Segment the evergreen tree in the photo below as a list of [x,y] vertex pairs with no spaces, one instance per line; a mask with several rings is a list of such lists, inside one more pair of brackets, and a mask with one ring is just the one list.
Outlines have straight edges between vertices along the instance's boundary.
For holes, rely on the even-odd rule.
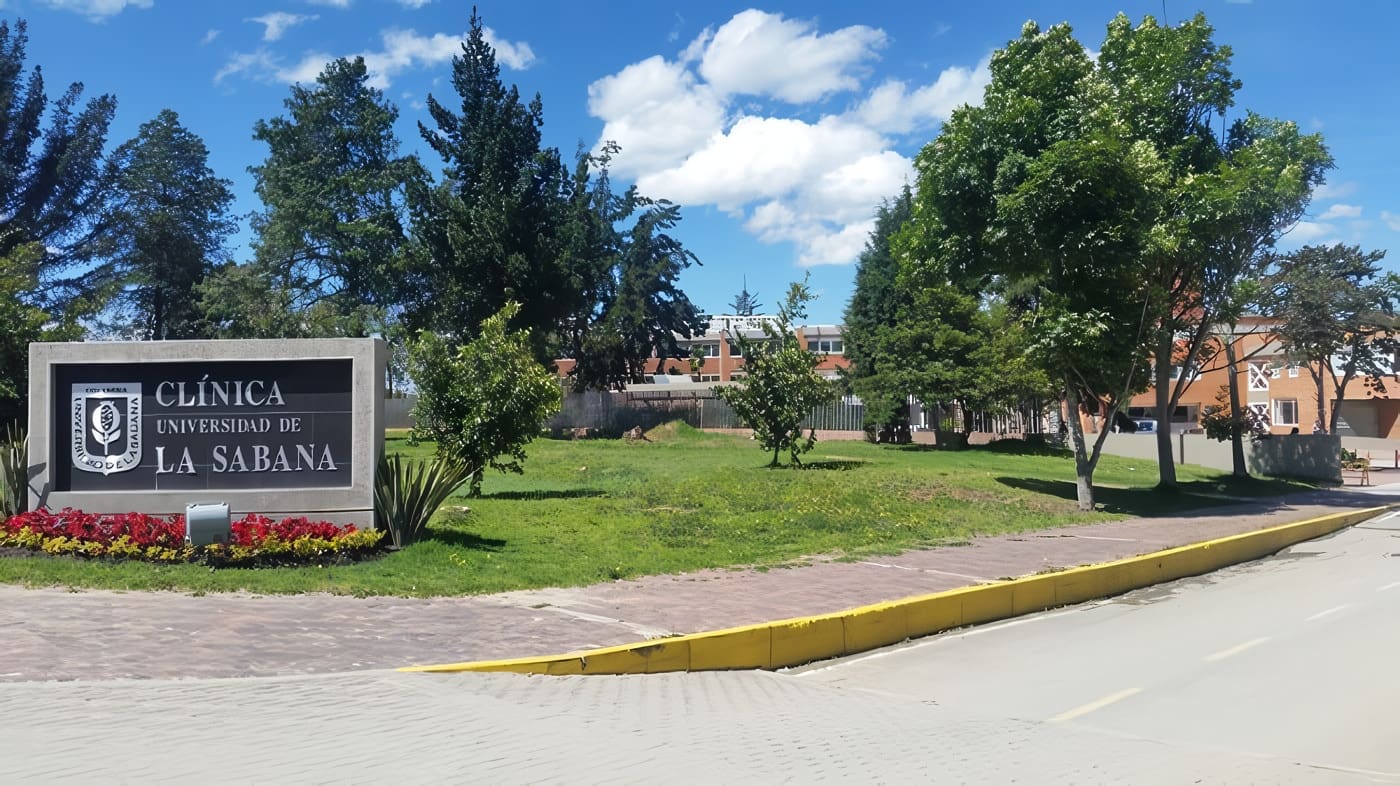
[[558,220],[569,195],[569,179],[556,149],[541,149],[542,105],[538,95],[528,104],[522,103],[517,87],[502,84],[493,48],[486,41],[480,17],[473,10],[468,37],[452,64],[452,83],[460,102],[455,112],[430,95],[426,101],[434,126],[418,124],[423,138],[444,162],[442,181],[435,187],[416,189],[413,198],[414,232],[420,247],[412,288],[417,296],[408,303],[406,317],[412,328],[430,328],[466,339],[475,336],[482,322],[512,300],[521,303],[511,327],[530,331],[537,358],[544,362],[552,358],[551,341],[567,318],[579,305],[579,289],[560,263],[563,255]]
[[237,227],[228,213],[233,201],[229,180],[217,178],[207,164],[208,152],[202,140],[181,125],[176,112],[167,109],[139,128],[138,135],[118,148],[111,159],[117,174],[117,199],[110,216],[116,247],[114,258],[123,277],[123,290],[117,301],[116,325],[123,334],[144,340],[204,338],[208,333],[199,316],[196,287],[224,254],[224,241]]
[[907,396],[912,392],[901,385],[898,372],[912,359],[888,355],[887,334],[898,325],[901,311],[913,303],[910,288],[898,286],[899,263],[891,248],[891,238],[912,215],[912,192],[906,185],[897,198],[883,202],[876,212],[876,224],[857,262],[854,293],[845,311],[843,333],[845,356],[850,363],[846,376],[853,392],[861,398],[865,406],[867,429],[908,423]]
[[[92,265],[106,257],[108,236],[103,218],[109,182],[102,158],[107,131],[116,106],[115,98],[107,94],[81,104],[83,85],[73,82],[50,107],[40,66],[25,74],[27,26],[22,19],[13,25],[0,20],[0,257],[12,260],[24,259],[38,286],[18,295],[28,304],[60,314],[77,300],[92,296],[113,281],[112,265]],[[38,256],[18,251],[27,245],[39,249]],[[42,122],[47,109],[49,120],[46,128]]]
[[113,280],[112,266],[99,264],[108,249],[103,207],[110,182],[102,158],[107,131],[116,105],[114,97],[104,95],[82,104],[82,85],[74,82],[51,106],[39,66],[26,72],[27,25],[22,19],[12,24],[0,19],[0,303],[0,418],[0,422],[24,418],[26,410],[29,341],[79,338],[78,319],[91,314],[97,302],[108,292]]
[[284,104],[288,115],[256,123],[253,138],[268,144],[268,156],[261,165],[249,168],[265,210],[253,218],[255,260],[265,276],[286,292],[295,313],[320,305],[320,310],[349,316],[367,305],[387,308],[397,302],[405,259],[406,191],[425,177],[416,157],[399,155],[399,143],[393,129],[399,111],[371,85],[363,58],[331,60],[310,88],[295,84]]
[[741,291],[729,305],[730,313],[740,316],[752,316],[762,310],[762,306],[757,299],[757,293],[750,293],[747,289],[746,276],[743,281]]
[[[616,199],[608,191],[607,159],[604,155],[591,202],[599,207],[596,238],[594,261],[581,254],[573,267],[582,273],[574,279],[592,281],[592,287],[583,294],[581,316],[570,321],[583,329],[572,333],[577,343],[570,345],[570,354],[577,362],[572,374],[575,389],[611,389],[643,381],[647,364],[652,358],[680,357],[677,337],[689,337],[703,331],[705,319],[676,283],[681,271],[699,260],[668,232],[680,221],[679,206],[641,196],[634,187]],[[629,230],[618,229],[629,220],[633,222]]]

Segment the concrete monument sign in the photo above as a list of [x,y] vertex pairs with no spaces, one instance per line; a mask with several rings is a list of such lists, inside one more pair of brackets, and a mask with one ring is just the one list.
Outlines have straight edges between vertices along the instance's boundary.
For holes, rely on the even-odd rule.
[[372,525],[374,466],[382,447],[385,346],[376,339],[307,339],[301,340],[39,343],[30,346],[30,506],[71,507],[91,512],[181,513],[190,502],[228,502],[233,514],[306,515],[341,523]]

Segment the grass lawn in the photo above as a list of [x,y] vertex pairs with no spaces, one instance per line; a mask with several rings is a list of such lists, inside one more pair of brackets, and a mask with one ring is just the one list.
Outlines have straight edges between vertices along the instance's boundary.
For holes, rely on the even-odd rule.
[[[932,544],[957,544],[977,536],[1174,512],[1224,503],[1207,495],[1271,496],[1311,487],[1282,481],[1240,481],[1194,465],[1177,468],[1183,491],[1169,495],[1152,490],[1158,476],[1153,462],[1104,456],[1095,475],[1098,512],[1075,511],[1073,461],[1067,456],[1018,454],[987,449],[947,452],[849,442],[819,442],[801,470],[764,468],[770,456],[746,439],[698,432],[682,425],[657,428],[649,442],[539,440],[530,445],[525,475],[488,474],[481,499],[451,498],[435,520],[432,538],[378,560],[334,568],[226,569],[17,556],[0,557],[0,582],[112,589],[170,589],[199,592],[245,590],[262,593],[328,592],[363,595],[437,596],[474,594],[550,586],[577,586],[620,578],[732,566],[783,566],[809,559],[888,554]],[[431,445],[408,446],[402,434],[390,433],[386,450],[412,456],[430,455]]]

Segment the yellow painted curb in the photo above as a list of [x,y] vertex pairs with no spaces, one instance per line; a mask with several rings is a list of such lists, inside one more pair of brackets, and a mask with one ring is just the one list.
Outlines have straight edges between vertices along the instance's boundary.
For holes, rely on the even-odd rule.
[[1110,562],[884,602],[833,613],[672,637],[551,656],[404,667],[403,672],[510,672],[540,674],[635,674],[683,671],[781,668],[866,651],[963,626],[977,624],[1111,596],[1150,585],[1196,575],[1274,554],[1289,546],[1341,530],[1397,506],[1388,505],[1325,516]]

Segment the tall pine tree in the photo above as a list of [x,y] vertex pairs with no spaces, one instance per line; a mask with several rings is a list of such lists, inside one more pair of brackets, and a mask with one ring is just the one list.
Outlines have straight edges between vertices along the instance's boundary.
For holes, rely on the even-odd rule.
[[455,112],[430,94],[426,102],[434,125],[418,124],[424,140],[443,159],[442,181],[434,187],[416,189],[413,201],[414,232],[420,248],[411,287],[416,297],[408,302],[405,317],[410,326],[452,333],[465,340],[476,335],[482,321],[513,300],[522,304],[510,327],[529,329],[541,362],[552,357],[551,341],[568,315],[578,307],[579,289],[560,266],[562,244],[557,220],[567,200],[570,182],[557,149],[541,149],[542,104],[538,95],[525,105],[516,87],[502,84],[494,51],[486,40],[480,18],[474,10],[467,39],[452,63],[452,83],[460,103]]
[[846,358],[851,362],[846,376],[854,393],[860,396],[866,407],[866,427],[875,429],[902,424],[907,426],[908,416],[907,397],[910,393],[898,379],[898,372],[909,359],[888,356],[887,334],[898,325],[901,311],[913,302],[909,289],[898,286],[899,261],[891,249],[891,239],[912,215],[912,194],[907,185],[896,199],[884,202],[877,210],[875,226],[857,262],[854,292],[845,312],[843,334]]
[[233,201],[229,180],[217,178],[207,164],[208,150],[201,139],[180,124],[177,113],[167,109],[140,127],[137,136],[116,149],[112,159],[117,175],[117,200],[110,217],[117,246],[114,256],[124,280],[114,316],[119,333],[142,340],[205,338],[209,331],[200,318],[195,288],[225,255],[224,241],[237,227],[229,212]]
[[27,25],[21,20],[12,24],[0,20],[0,300],[7,304],[0,312],[0,391],[0,422],[24,417],[27,386],[27,342],[37,340],[66,340],[81,334],[76,321],[89,313],[114,280],[111,266],[99,264],[109,248],[103,208],[110,185],[101,155],[117,101],[108,94],[82,103],[82,85],[74,82],[50,105],[40,67],[26,71]]
[[409,186],[425,178],[416,157],[401,155],[393,127],[399,112],[370,82],[364,58],[331,60],[312,86],[294,85],[284,104],[288,115],[256,123],[253,138],[268,144],[268,156],[261,165],[249,168],[266,209],[254,217],[256,263],[288,290],[295,308],[301,311],[328,300],[336,312],[350,312],[365,303],[386,308],[397,301],[407,239],[406,197]]

